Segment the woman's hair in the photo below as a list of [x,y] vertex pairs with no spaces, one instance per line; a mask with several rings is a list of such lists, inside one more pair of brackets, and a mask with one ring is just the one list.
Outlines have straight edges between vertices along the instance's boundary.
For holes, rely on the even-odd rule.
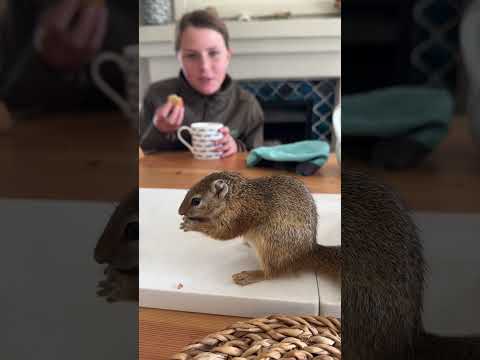
[[215,14],[211,11],[205,10],[197,10],[184,14],[178,23],[176,27],[175,42],[175,51],[177,52],[180,50],[181,38],[184,31],[190,26],[198,28],[205,28],[213,30],[221,34],[224,40],[226,47],[229,48],[229,36],[227,28],[224,22]]

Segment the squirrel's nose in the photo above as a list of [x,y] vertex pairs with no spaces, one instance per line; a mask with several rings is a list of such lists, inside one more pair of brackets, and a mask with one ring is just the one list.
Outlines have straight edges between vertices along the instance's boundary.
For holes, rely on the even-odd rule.
[[111,255],[104,252],[100,251],[101,250],[97,247],[94,252],[94,257],[95,261],[99,264],[103,264],[109,262]]
[[183,201],[178,210],[179,215],[183,215],[182,216],[186,214],[186,210],[185,201]]

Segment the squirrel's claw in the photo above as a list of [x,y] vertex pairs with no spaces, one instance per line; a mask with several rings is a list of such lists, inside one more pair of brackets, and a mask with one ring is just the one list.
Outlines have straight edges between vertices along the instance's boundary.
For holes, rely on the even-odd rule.
[[188,231],[186,227],[185,221],[184,223],[183,221],[180,225],[180,229],[186,232],[187,231]]
[[233,274],[232,277],[233,280],[237,285],[244,286],[248,285],[265,280],[265,277],[263,271],[257,270],[253,270],[255,271],[243,271],[239,273]]
[[185,216],[183,217],[183,221],[180,225],[180,229],[184,231],[185,232],[190,231],[194,231],[194,227],[197,222],[194,220],[190,219]]
[[105,272],[107,275],[105,279],[98,282],[97,296],[104,297],[107,302],[110,303],[118,301],[138,301],[138,274],[125,274],[118,271],[109,265]]

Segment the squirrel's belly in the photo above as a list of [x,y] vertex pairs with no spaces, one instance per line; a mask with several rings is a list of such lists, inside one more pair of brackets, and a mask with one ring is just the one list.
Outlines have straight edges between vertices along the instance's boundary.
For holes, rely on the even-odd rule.
[[256,254],[257,259],[262,267],[263,270],[262,254],[262,250],[263,238],[259,233],[254,230],[251,230],[244,234],[243,239],[243,240],[246,244],[254,249]]

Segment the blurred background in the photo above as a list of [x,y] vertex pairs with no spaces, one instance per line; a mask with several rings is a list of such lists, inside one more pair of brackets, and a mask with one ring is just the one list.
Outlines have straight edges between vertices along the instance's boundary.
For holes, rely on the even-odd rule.
[[476,304],[480,298],[480,279],[476,264],[480,262],[480,247],[477,240],[480,229],[480,194],[477,189],[480,182],[480,86],[479,77],[480,1],[421,0],[389,1],[364,0],[344,2],[342,9],[342,169],[360,169],[385,182],[395,190],[405,202],[415,221],[423,244],[428,267],[425,292],[423,322],[428,331],[444,335],[479,334],[479,314]]
[[[118,202],[130,191],[138,186],[137,135],[128,116],[131,107],[123,104],[130,98],[125,74],[133,73],[138,61],[127,63],[124,48],[138,44],[138,3],[134,1],[30,0],[0,0],[0,221],[3,240],[9,243],[0,256],[3,271],[0,306],[9,311],[3,317],[7,330],[1,340],[1,357],[11,359],[58,358],[81,359],[129,359],[137,357],[137,305],[135,301],[112,304],[106,300],[117,296],[122,285],[111,277],[112,272],[104,273],[106,266],[97,263],[94,258],[94,248]],[[100,85],[99,77],[108,85],[121,101],[114,101]],[[95,62],[108,56],[111,60],[100,65],[97,77],[91,73]]]
[[[478,90],[477,51],[474,44],[478,42],[478,28],[474,24],[478,19],[478,2],[441,0],[393,1],[386,2],[369,0],[349,2],[342,7],[342,88],[344,116],[342,120],[343,147],[346,161],[353,165],[367,167],[385,174],[390,180],[404,187],[405,175],[399,181],[400,173],[423,174],[431,176],[431,181],[426,182],[413,178],[409,196],[411,201],[418,204],[428,196],[437,197],[436,203],[443,201],[444,209],[475,210],[479,199],[471,192],[479,174],[479,154],[478,147],[479,135]],[[457,194],[449,199],[442,199],[453,192]]]

